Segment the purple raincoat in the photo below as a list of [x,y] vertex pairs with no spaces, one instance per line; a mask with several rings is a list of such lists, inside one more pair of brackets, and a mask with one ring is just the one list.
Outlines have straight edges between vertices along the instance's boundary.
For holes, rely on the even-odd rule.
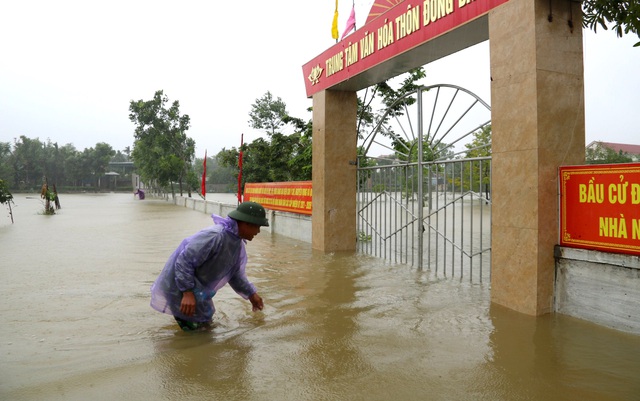
[[[210,322],[215,310],[212,299],[218,290],[228,283],[236,293],[245,299],[256,293],[256,287],[248,281],[245,270],[247,259],[244,240],[238,236],[237,221],[212,214],[214,225],[203,230],[183,240],[179,247],[173,252],[159,276],[151,287],[151,306],[158,311],[192,322]],[[182,292],[192,290],[196,299],[196,313],[192,316],[186,316],[180,312]]]

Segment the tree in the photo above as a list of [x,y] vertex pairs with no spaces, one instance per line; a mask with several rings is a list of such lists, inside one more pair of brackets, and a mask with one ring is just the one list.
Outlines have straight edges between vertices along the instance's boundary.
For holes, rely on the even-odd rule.
[[11,161],[12,158],[11,145],[9,142],[0,142],[0,177],[5,180],[5,185],[12,188],[14,175],[14,170]]
[[[285,123],[294,127],[297,140],[292,150],[292,154],[288,164],[289,170],[294,181],[307,181],[312,179],[312,143],[313,129],[312,120],[305,120],[298,118],[287,116],[284,120]],[[308,108],[307,111],[311,112],[312,108]]]
[[[311,176],[310,161],[307,165],[307,155],[310,155],[310,140],[302,135],[297,133],[288,136],[277,133],[272,135],[270,141],[260,137],[248,144],[243,144],[243,169],[242,174],[244,182],[275,182],[309,180]],[[217,163],[224,168],[232,170],[237,183],[238,171],[239,150],[235,147],[230,149],[223,148],[216,156]]]
[[[226,186],[225,191],[233,191],[237,186],[237,173],[234,177],[234,174],[237,170],[237,166],[235,167],[223,166],[219,163],[218,158],[214,156],[215,157],[207,157],[207,181],[208,185],[212,185],[220,189],[221,186]],[[203,169],[203,159],[197,158],[195,162],[195,172],[198,177],[202,177]]]
[[253,129],[264,129],[268,136],[274,135],[276,133],[285,125],[284,119],[288,114],[286,110],[286,105],[279,96],[275,101],[272,95],[268,90],[263,97],[259,99],[256,99],[255,103],[251,106],[251,110],[249,114],[250,118],[248,122]]
[[[286,105],[279,96],[275,100],[271,92],[267,92],[264,96],[256,100],[251,109],[249,123],[253,128],[265,130],[266,138],[258,138],[251,143],[243,145],[243,177],[245,182],[299,181],[312,179],[312,139],[313,133],[312,120],[307,120],[287,115]],[[376,116],[372,105],[377,99],[385,106],[384,110],[391,107],[392,113],[385,115],[386,119],[404,114],[403,106],[395,101],[418,88],[417,81],[425,76],[424,70],[420,67],[409,72],[396,91],[386,81],[366,90],[363,98],[358,98],[357,136],[361,137],[364,130],[373,126]],[[222,167],[237,169],[239,154],[239,150],[235,148],[224,149],[215,156]],[[294,133],[286,136],[280,131],[286,126],[294,127]],[[388,130],[385,134],[395,138],[398,137]],[[361,165],[373,163],[362,159]],[[237,180],[238,170],[233,173]],[[408,104],[416,100],[407,99]],[[359,148],[359,155],[364,151]]]
[[[312,121],[289,116],[286,111],[286,105],[280,98],[274,99],[271,93],[267,92],[263,97],[256,100],[251,109],[249,122],[253,128],[265,130],[266,138],[259,138],[248,144],[243,144],[243,169],[242,174],[244,182],[275,182],[311,180],[311,152]],[[221,166],[235,169],[234,174],[237,180],[238,170],[239,149],[234,148],[228,150],[224,149],[215,156]],[[288,125],[292,126],[296,132],[290,135],[285,135],[280,130]]]
[[14,181],[19,189],[32,189],[38,186],[41,181],[44,174],[43,165],[43,143],[37,138],[33,140],[21,135],[19,139],[14,141],[13,161],[14,177]]
[[90,169],[94,176],[100,178],[107,172],[107,168],[109,163],[111,159],[116,153],[110,145],[102,142],[101,143],[97,143],[95,148],[89,148],[88,158]]
[[473,140],[469,143],[464,146],[467,148],[466,157],[469,158],[480,157],[484,157],[491,156],[492,151],[491,146],[491,126],[490,124],[483,127],[479,130],[473,133]]
[[[248,144],[244,144],[242,149],[243,153],[243,169],[242,174],[244,182],[273,182],[274,162],[271,158],[271,143],[263,138],[259,138]],[[238,166],[239,154],[239,150],[234,147],[230,150],[222,149],[216,156],[219,163],[223,166],[235,169],[234,175],[237,183],[237,178],[239,174]]]
[[64,164],[63,155],[60,148],[57,143],[52,143],[50,139],[47,139],[47,142],[43,144],[43,174],[49,178],[52,183],[60,183],[64,176]]
[[6,204],[8,208],[12,223],[14,222],[12,213],[11,204],[12,202],[13,204],[13,196],[9,190],[4,180],[0,179],[0,204]]
[[115,154],[111,160],[111,162],[121,163],[130,161],[129,160],[129,155],[118,150]]
[[[583,26],[596,32],[598,25],[607,31],[609,24],[613,24],[613,28],[616,32],[617,36],[622,38],[623,34],[635,33],[640,39],[640,3],[636,0],[630,0],[626,1],[620,0],[582,0],[583,20]],[[634,44],[634,48],[640,46],[640,41]]]
[[[379,126],[380,134],[393,140],[397,137],[393,131],[387,125],[388,121],[395,116],[401,116],[403,113],[403,104],[413,104],[416,100],[409,98],[406,99],[406,103],[397,103],[397,101],[408,93],[419,87],[417,81],[426,76],[423,68],[419,67],[404,74],[404,78],[397,90],[393,89],[388,81],[382,82],[366,88],[358,94],[357,104],[356,133],[358,139],[364,138],[364,133],[368,130],[372,130],[376,125]],[[364,157],[364,149],[360,148],[358,150],[359,163],[360,167],[375,165],[374,163]],[[381,109],[374,111],[374,105],[380,105]]]
[[[489,199],[491,167],[489,162],[474,163],[464,163],[465,172],[462,176],[469,181],[466,186],[478,192],[485,191],[486,198]],[[467,148],[466,157],[469,158],[491,157],[491,125],[489,124],[474,132],[472,141],[464,146]]]
[[[416,90],[419,86],[418,81],[427,75],[422,67],[418,67],[407,72],[397,90],[393,89],[388,80],[364,89],[362,97],[358,97],[357,126],[356,127],[358,138],[362,138],[365,130],[369,128],[373,128],[374,124],[386,124],[390,118],[402,116],[404,112],[404,105],[412,105],[416,100],[412,98],[407,98],[405,103],[396,102],[407,94]],[[382,109],[377,113],[373,111],[373,105],[375,101],[380,101],[382,105]],[[395,138],[393,131],[385,131],[383,135]],[[383,117],[383,113],[390,111]]]
[[[358,100],[357,131],[358,138],[364,138],[363,132],[368,129],[378,129],[377,135],[391,139],[391,146],[395,151],[391,158],[404,162],[401,188],[408,199],[411,193],[417,186],[418,176],[405,164],[418,161],[418,140],[407,140],[395,132],[389,121],[404,115],[406,108],[416,102],[415,97],[406,96],[421,87],[418,81],[427,75],[422,66],[406,72],[395,90],[390,81],[381,82],[364,90],[362,96]],[[437,151],[446,151],[446,145],[438,143],[433,144],[429,138],[423,138],[423,161],[434,160],[437,156]],[[364,167],[375,165],[378,161],[365,157],[363,148],[358,148],[358,167]],[[374,170],[366,170],[364,174],[360,176],[361,185],[374,174]],[[382,108],[376,112],[372,106],[378,102]]]
[[[89,184],[94,187],[98,185],[102,176],[106,173],[109,162],[114,158],[115,153],[110,144],[102,142],[97,143],[95,148],[87,148],[80,152],[71,143],[60,147],[57,142],[53,142],[49,139],[44,143],[38,138],[33,139],[22,136],[12,143],[0,142],[0,177],[11,190],[28,191],[35,190],[41,187],[41,182],[45,180],[59,189],[66,186],[68,191],[72,187],[84,187]],[[119,157],[125,157],[121,153]]]
[[604,164],[627,163],[633,162],[633,159],[625,152],[620,151],[618,152],[597,142],[594,147],[590,147],[586,148],[585,159],[586,164]]
[[[362,91],[362,96],[358,96],[357,122],[356,131],[358,138],[362,139],[366,130],[378,127],[380,135],[390,138],[392,142],[392,147],[399,153],[403,153],[407,151],[407,143],[400,138],[388,123],[390,119],[402,116],[405,111],[405,107],[415,103],[415,97],[404,97],[420,87],[418,81],[426,76],[426,74],[422,66],[409,71],[405,74],[397,89],[393,88],[388,81],[382,82],[367,88]],[[372,105],[380,103],[381,109],[377,111],[374,110]],[[361,157],[360,166],[368,162]]]
[[69,144],[64,146],[65,152],[65,179],[66,183],[76,187],[83,185],[83,180],[86,174],[83,169],[83,154],[77,151],[74,146]]
[[132,157],[136,164],[144,181],[164,187],[170,186],[172,194],[175,195],[174,182],[178,182],[181,196],[183,192],[183,183],[187,183],[187,188],[191,189],[191,180],[188,179],[189,173],[193,168],[193,162],[195,154],[195,141],[184,134],[190,128],[190,119],[188,115],[180,115],[179,102],[175,101],[167,109],[168,97],[160,90],[155,92],[154,99],[147,101],[139,100],[130,102],[129,118],[136,126],[134,133],[134,148],[132,152]]

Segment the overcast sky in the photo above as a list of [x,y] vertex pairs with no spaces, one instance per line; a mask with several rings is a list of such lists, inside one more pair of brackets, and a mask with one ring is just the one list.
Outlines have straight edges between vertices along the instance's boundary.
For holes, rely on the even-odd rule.
[[[196,141],[196,157],[203,157],[205,149],[211,157],[222,149],[239,146],[242,133],[247,144],[263,134],[248,127],[250,106],[268,91],[285,102],[290,115],[310,120],[311,100],[306,98],[302,65],[333,45],[331,26],[335,5],[335,0],[288,0],[229,2],[191,0],[175,1],[151,0],[69,1],[0,0],[0,142],[12,142],[21,135],[64,144],[72,143],[79,151],[104,141],[118,151],[133,145],[133,125],[127,117],[130,100],[151,100],[156,90],[163,90],[171,102],[179,100],[181,113],[190,115],[192,125],[187,134]],[[584,32],[586,143],[596,140],[640,144],[640,48],[632,48],[638,37],[617,38],[612,31]],[[446,83],[465,87],[489,103],[489,44],[485,42],[425,66],[425,85]],[[364,23],[373,0],[355,0],[357,28]],[[339,29],[342,34],[352,1],[339,0]]]

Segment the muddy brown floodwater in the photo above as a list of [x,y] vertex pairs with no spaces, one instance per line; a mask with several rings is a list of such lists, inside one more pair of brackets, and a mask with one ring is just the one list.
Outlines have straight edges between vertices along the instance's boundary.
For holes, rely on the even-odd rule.
[[328,254],[312,251],[308,243],[263,233],[248,244],[248,275],[258,287],[266,306],[262,312],[253,313],[249,304],[226,287],[214,297],[217,309],[212,332],[182,333],[171,317],[155,312],[149,306],[149,288],[170,254],[183,238],[212,223],[210,216],[151,198],[139,201],[129,194],[61,195],[62,208],[56,216],[41,215],[42,203],[36,196],[17,195],[14,208],[15,225],[4,212],[0,219],[0,316],[0,399],[5,400],[506,400],[640,400],[640,338],[561,315],[527,316],[490,304],[490,287],[437,277],[433,273],[352,253]]

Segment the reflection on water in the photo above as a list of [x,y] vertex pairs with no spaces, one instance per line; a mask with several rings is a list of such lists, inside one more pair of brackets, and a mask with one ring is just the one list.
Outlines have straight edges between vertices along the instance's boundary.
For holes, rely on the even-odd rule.
[[215,297],[217,311],[211,333],[182,333],[170,317],[149,308],[149,287],[180,240],[212,222],[209,216],[152,199],[139,201],[131,195],[111,194],[107,195],[62,195],[62,211],[54,216],[40,215],[41,201],[16,195],[15,224],[0,218],[0,290],[2,294],[0,336],[0,399],[21,400],[151,399],[166,400],[640,400],[640,338],[560,315],[531,317],[489,304],[489,286],[436,277],[433,273],[350,253],[328,254],[312,251],[309,244],[278,236],[260,235],[248,244],[249,262],[247,270],[265,300],[265,311],[253,313],[249,304],[226,287]]

